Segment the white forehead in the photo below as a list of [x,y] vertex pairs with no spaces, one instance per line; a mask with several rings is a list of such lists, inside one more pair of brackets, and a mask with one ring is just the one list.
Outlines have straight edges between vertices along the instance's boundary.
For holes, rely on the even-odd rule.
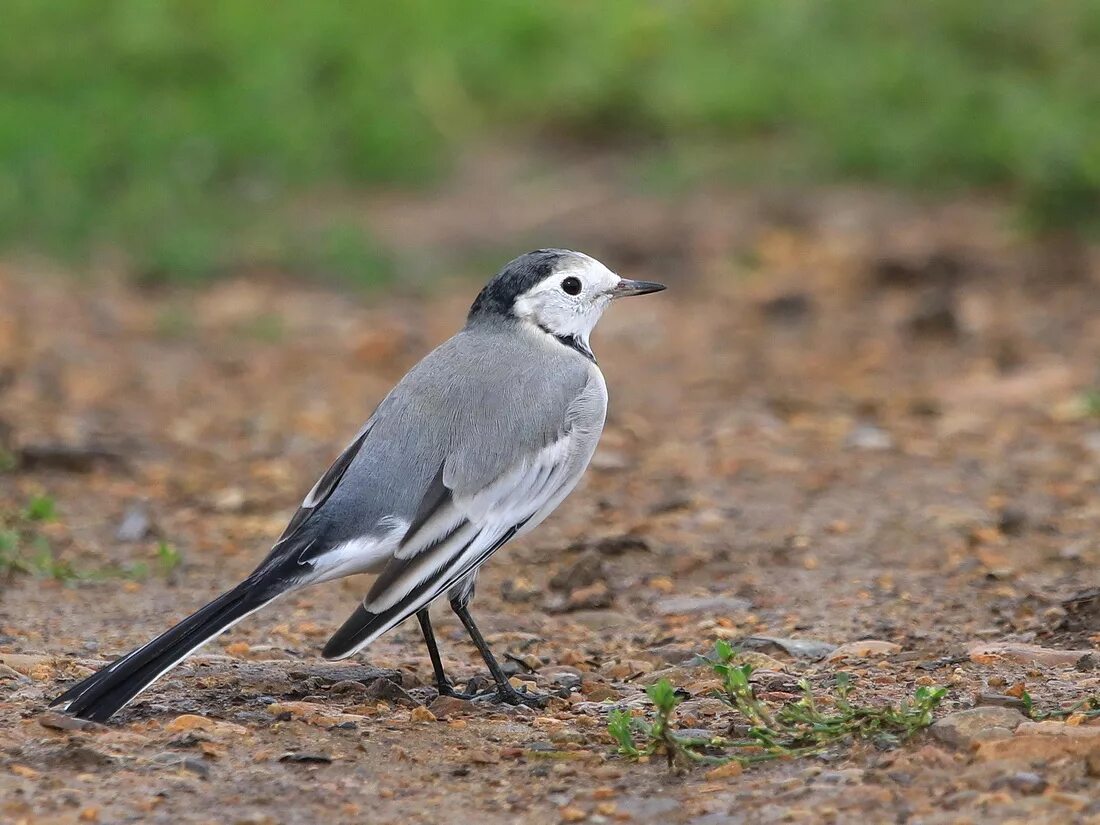
[[586,288],[595,287],[610,288],[619,282],[620,278],[599,261],[583,253],[571,251],[568,255],[563,255],[556,265],[552,274],[530,290],[528,294],[534,294],[548,288],[557,288],[562,279],[571,275],[579,278]]

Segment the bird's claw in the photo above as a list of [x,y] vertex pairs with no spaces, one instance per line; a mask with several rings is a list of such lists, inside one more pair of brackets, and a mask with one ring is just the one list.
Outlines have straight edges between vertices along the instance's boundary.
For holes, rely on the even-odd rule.
[[548,705],[550,697],[546,695],[537,693],[517,690],[510,685],[506,687],[486,685],[485,680],[480,677],[474,677],[468,682],[465,693],[458,690],[448,683],[436,686],[439,696],[453,697],[461,700],[485,702],[496,704],[505,704],[513,706],[523,705],[536,709],[543,709]]
[[530,692],[520,692],[510,687],[506,689],[498,688],[494,697],[497,703],[515,706],[522,705],[535,709],[543,709],[547,707],[550,697],[546,695]]

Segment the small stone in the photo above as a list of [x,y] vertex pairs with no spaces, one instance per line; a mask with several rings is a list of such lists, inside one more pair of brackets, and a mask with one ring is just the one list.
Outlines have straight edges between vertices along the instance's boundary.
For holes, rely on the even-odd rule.
[[618,700],[619,696],[618,692],[608,685],[600,684],[596,684],[589,690],[584,693],[586,697],[590,702],[614,701]]
[[566,593],[590,586],[594,584],[606,582],[607,575],[603,560],[598,552],[590,549],[583,552],[572,564],[556,573],[549,581],[549,588]]
[[318,753],[288,752],[279,757],[278,761],[282,763],[299,764],[329,764],[333,761],[331,757],[327,755]]
[[1098,749],[1097,740],[1089,738],[1076,738],[1068,736],[1055,736],[1039,734],[1023,734],[1018,730],[1011,738],[979,742],[974,756],[981,761],[1004,762],[1014,762],[1032,765],[1048,762],[1074,755],[1084,757]]
[[971,646],[967,654],[974,663],[986,665],[997,664],[1006,661],[1027,665],[1036,664],[1054,667],[1063,666],[1074,666],[1084,657],[1094,653],[1092,650],[1066,650],[1045,648],[1035,645],[1012,642],[1001,642],[997,643],[982,643]]
[[29,681],[29,678],[8,666],[4,664],[0,664],[0,680],[25,682]]
[[892,655],[901,651],[900,645],[889,641],[869,639],[846,643],[835,649],[828,657],[828,662],[835,662],[845,659],[861,659]]
[[731,711],[730,706],[718,699],[710,697],[702,697],[684,702],[678,706],[678,713],[684,716],[691,716],[712,717]]
[[106,726],[92,721],[80,719],[65,714],[48,711],[38,717],[39,724],[50,729],[62,731],[95,731],[100,732],[109,730]]
[[736,761],[731,761],[707,771],[705,775],[708,780],[716,780],[734,778],[740,776],[743,772],[743,767],[741,763]]
[[836,645],[817,640],[807,639],[783,638],[771,636],[753,635],[742,642],[742,649],[755,650],[767,653],[780,652],[796,658],[817,661],[824,658],[837,649]]
[[369,684],[367,695],[372,698],[380,699],[409,706],[416,706],[420,704],[406,691],[397,683],[387,678],[379,678]]
[[885,451],[893,448],[894,440],[888,432],[870,424],[861,424],[854,427],[844,439],[844,448],[870,451]]
[[580,687],[582,680],[582,675],[577,669],[566,666],[557,666],[550,668],[544,668],[539,671],[539,679],[549,684],[562,686],[571,690]]
[[531,601],[542,592],[530,580],[520,577],[503,580],[501,587],[501,595],[504,600],[511,603],[522,603]]
[[802,321],[809,317],[812,313],[814,306],[811,296],[804,292],[788,292],[763,301],[760,305],[761,312],[767,320],[783,323],[793,323]]
[[560,809],[560,817],[562,822],[580,822],[586,819],[589,815],[583,810],[574,806],[567,806]]
[[477,764],[495,764],[500,762],[500,753],[486,749],[472,749],[466,753],[466,759]]
[[437,721],[437,717],[429,708],[422,706],[417,706],[410,712],[410,719],[415,722],[433,722]]
[[971,748],[979,742],[1010,737],[1015,729],[1026,720],[1018,711],[1004,707],[978,707],[952,713],[936,721],[931,727],[931,733],[937,739],[958,748]]
[[437,718],[445,719],[460,714],[470,712],[470,703],[466,700],[456,697],[443,695],[438,697],[428,706],[428,710]]
[[1042,793],[1048,786],[1047,781],[1037,774],[1033,772],[1018,772],[1010,775],[1001,783],[994,783],[994,788],[999,784],[1005,784],[1014,790],[1026,795],[1034,795]]
[[752,665],[753,671],[749,678],[750,684],[757,690],[765,692],[801,693],[797,678],[782,671],[782,664],[773,659],[768,663],[754,661],[750,656],[758,656],[764,659],[771,659],[763,654],[747,654],[743,652],[736,661]]
[[1094,740],[1100,743],[1100,726],[1082,725],[1075,725],[1053,720],[1041,721],[1043,722],[1025,721],[1016,730],[1017,734],[1024,735],[1038,735],[1071,738],[1077,740]]
[[231,486],[218,491],[215,495],[212,503],[215,510],[222,513],[238,513],[244,510],[247,501],[245,491],[239,487]]
[[185,714],[176,717],[165,726],[165,730],[170,733],[178,733],[198,729],[206,728],[210,726],[210,721],[204,717],[192,714]]
[[225,646],[225,654],[238,658],[245,656],[251,651],[251,647],[248,643],[242,642],[236,642]]
[[688,615],[705,613],[710,616],[718,617],[748,611],[752,605],[748,600],[731,596],[713,595],[705,596],[677,596],[661,600],[654,605],[656,612],[661,615]]
[[368,691],[367,685],[355,680],[342,680],[331,685],[328,691],[330,695],[337,696],[359,696],[366,695]]
[[1092,778],[1100,778],[1100,749],[1094,749],[1086,755],[1086,774]]
[[152,526],[148,511],[143,503],[135,503],[128,508],[116,532],[116,540],[125,543],[131,543],[140,541],[148,535]]
[[1023,511],[1017,508],[1011,507],[1005,507],[998,515],[998,528],[1002,534],[1012,536],[1017,536],[1022,533],[1027,522],[1027,514]]
[[611,607],[613,603],[613,596],[604,582],[598,582],[589,586],[580,588],[571,592],[563,604],[551,605],[547,606],[551,612],[571,612],[585,610],[598,610]]
[[1009,708],[1015,708],[1026,712],[1027,704],[1022,698],[1007,694],[1003,694],[987,693],[983,692],[977,697],[976,704],[980,706],[999,706]]
[[0,663],[9,667],[18,673],[38,681],[43,681],[52,678],[54,673],[57,668],[58,660],[51,656],[32,654],[0,653]]
[[204,779],[208,779],[210,772],[210,766],[202,760],[197,758],[187,757],[182,761],[181,766],[183,769]]

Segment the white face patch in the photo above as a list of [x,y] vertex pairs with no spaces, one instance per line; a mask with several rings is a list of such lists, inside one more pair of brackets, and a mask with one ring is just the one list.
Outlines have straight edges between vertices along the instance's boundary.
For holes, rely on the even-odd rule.
[[553,335],[577,339],[588,350],[590,333],[612,299],[612,291],[621,279],[600,262],[582,253],[572,253],[555,269],[554,273],[517,298],[514,305],[514,312],[517,317],[527,320]]

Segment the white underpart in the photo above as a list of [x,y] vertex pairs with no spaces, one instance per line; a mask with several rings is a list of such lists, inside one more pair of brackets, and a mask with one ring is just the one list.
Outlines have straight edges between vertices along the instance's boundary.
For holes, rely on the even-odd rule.
[[389,559],[393,557],[403,535],[408,528],[408,523],[399,518],[383,520],[390,523],[381,525],[389,529],[380,535],[367,535],[344,542],[307,562],[313,568],[302,578],[302,584],[315,584],[360,573],[378,572]]
[[[577,337],[588,349],[590,334],[611,300],[612,291],[621,279],[600,262],[582,253],[570,253],[559,265],[552,274],[515,300],[514,309],[516,315],[558,336]],[[562,281],[571,276],[578,278],[583,286],[579,295],[570,295],[561,288]]]

